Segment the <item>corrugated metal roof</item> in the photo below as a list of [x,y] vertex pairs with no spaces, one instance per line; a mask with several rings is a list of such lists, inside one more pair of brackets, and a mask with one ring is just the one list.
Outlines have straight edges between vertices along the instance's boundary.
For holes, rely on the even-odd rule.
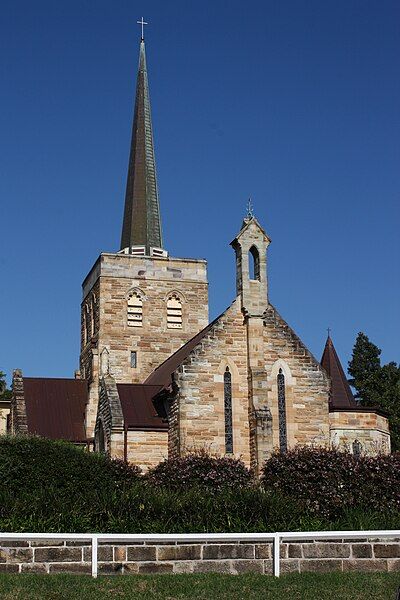
[[86,380],[50,378],[24,378],[23,379],[28,429],[29,433],[52,439],[61,439],[76,442],[86,442],[86,436],[84,424],[85,420],[85,408],[88,398],[88,389]]
[[358,407],[352,393],[346,377],[330,336],[328,336],[321,361],[322,366],[325,369],[331,380],[331,386],[329,402],[329,406],[331,410],[343,409],[350,408],[357,409]]
[[158,415],[152,401],[153,397],[163,388],[159,385],[129,384],[117,384],[117,388],[121,404],[124,420],[125,428],[129,429],[148,430],[168,430],[168,423],[162,420]]

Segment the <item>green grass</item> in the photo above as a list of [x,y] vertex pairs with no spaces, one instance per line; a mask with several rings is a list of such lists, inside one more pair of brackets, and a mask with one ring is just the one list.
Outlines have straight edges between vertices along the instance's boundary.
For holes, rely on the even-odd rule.
[[95,581],[88,576],[76,575],[18,575],[4,574],[0,575],[0,600],[102,600],[146,599],[151,600],[175,600],[189,598],[200,600],[216,599],[237,600],[271,599],[276,600],[395,600],[396,591],[400,583],[400,573],[349,573],[309,574],[288,574],[278,579],[263,575],[247,575],[235,576],[210,574],[204,575],[170,575],[140,576],[132,575],[109,577],[102,576]]

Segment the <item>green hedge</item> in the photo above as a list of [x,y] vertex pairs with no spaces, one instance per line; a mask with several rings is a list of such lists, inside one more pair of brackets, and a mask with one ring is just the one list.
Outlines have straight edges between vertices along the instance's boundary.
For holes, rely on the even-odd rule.
[[[224,473],[233,468],[233,464],[205,457],[192,478],[185,476],[185,485],[168,486],[149,477],[141,476],[138,469],[96,454],[92,454],[64,442],[56,442],[34,437],[0,437],[0,531],[59,532],[119,532],[123,533],[176,532],[241,532],[328,529],[393,528],[399,526],[398,510],[387,511],[365,510],[361,506],[343,507],[333,519],[306,509],[303,501],[297,499],[295,480],[287,491],[274,486],[261,486],[249,480],[243,465],[238,463],[239,480],[243,485],[209,487],[208,464],[215,476],[220,465]],[[162,473],[173,468],[173,464],[163,464]],[[193,457],[187,457],[188,464],[193,464]]]

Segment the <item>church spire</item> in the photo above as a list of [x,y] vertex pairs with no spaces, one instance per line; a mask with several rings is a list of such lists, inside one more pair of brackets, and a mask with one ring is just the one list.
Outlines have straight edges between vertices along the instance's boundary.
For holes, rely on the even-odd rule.
[[[142,26],[142,37],[140,43],[139,64],[130,152],[121,243],[121,249],[129,253],[151,255],[166,255],[162,250],[162,238],[158,191],[155,161],[150,104],[146,63],[145,46],[143,35],[143,21]],[[157,249],[152,253],[151,248]]]

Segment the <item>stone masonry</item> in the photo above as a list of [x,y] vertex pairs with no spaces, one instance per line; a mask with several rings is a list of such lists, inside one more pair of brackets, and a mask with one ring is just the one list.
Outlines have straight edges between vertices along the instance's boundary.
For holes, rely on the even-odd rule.
[[[252,572],[273,575],[272,543],[249,542],[239,543],[146,543],[140,544],[100,543],[98,549],[98,566],[100,574],[219,573],[239,574]],[[293,543],[280,543],[280,566],[282,574],[294,572],[319,572],[342,571],[347,572],[400,571],[400,538],[392,541],[373,539],[346,540],[336,539],[328,542],[314,541],[301,541]],[[0,572],[19,573],[91,573],[91,546],[85,542],[47,540],[27,541],[2,542],[0,549]]]

